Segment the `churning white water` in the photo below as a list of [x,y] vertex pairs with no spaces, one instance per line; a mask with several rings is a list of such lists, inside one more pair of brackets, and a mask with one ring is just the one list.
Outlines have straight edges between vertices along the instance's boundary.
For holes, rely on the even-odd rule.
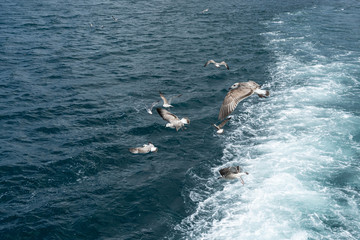
[[[214,177],[208,180],[204,188],[210,188],[217,182],[218,170],[223,166],[240,165],[251,174],[244,177],[245,185],[238,181],[222,182],[224,187],[215,192],[194,190],[191,197],[197,203],[196,210],[175,228],[184,232],[184,239],[360,239],[360,162],[360,125],[359,100],[360,52],[348,49],[343,46],[322,44],[321,38],[327,33],[311,27],[311,22],[321,19],[321,13],[328,9],[309,9],[308,11],[285,14],[263,24],[268,31],[262,34],[267,44],[267,48],[274,53],[275,63],[268,68],[272,78],[262,87],[271,90],[270,98],[263,100],[253,96],[240,103],[234,114],[228,131],[224,137],[223,165],[212,169]],[[331,22],[323,28],[334,27]],[[328,38],[335,37],[329,33]]]

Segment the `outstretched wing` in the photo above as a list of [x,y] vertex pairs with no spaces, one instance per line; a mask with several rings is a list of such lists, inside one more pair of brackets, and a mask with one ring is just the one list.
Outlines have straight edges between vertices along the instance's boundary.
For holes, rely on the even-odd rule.
[[214,60],[210,60],[206,62],[204,66],[205,68],[208,64],[212,63],[216,63],[215,62]]
[[175,115],[166,110],[161,108],[158,108],[156,109],[160,116],[166,121],[170,122],[175,121],[180,119]]
[[224,65],[229,71],[229,67],[228,64],[224,61],[223,61],[219,64],[222,65]]
[[220,169],[219,172],[222,176],[225,176],[229,174],[230,172],[231,174],[230,167],[228,167],[226,168]]
[[249,88],[240,86],[239,88],[233,89],[229,91],[224,99],[222,106],[221,106],[218,118],[220,120],[224,119],[226,117],[234,111],[240,101],[247,97],[248,97],[253,94],[253,90]]
[[164,104],[169,104],[167,100],[164,96],[163,93],[159,92],[160,94],[161,99],[163,100]]
[[226,119],[220,124],[219,125],[218,127],[221,128],[219,129],[223,128],[223,126],[232,118],[230,117]]
[[169,99],[168,103],[171,104],[172,100],[172,99],[177,98],[183,95],[181,94],[174,96]]
[[154,106],[158,104],[160,101],[155,101],[157,102],[153,102],[150,108],[150,110],[152,110]]

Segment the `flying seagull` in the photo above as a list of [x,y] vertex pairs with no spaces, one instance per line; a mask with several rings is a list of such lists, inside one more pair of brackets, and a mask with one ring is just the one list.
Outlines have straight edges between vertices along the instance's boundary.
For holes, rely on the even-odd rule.
[[221,120],[223,119],[233,112],[237,106],[239,102],[255,93],[258,94],[259,97],[264,98],[270,95],[270,92],[267,90],[262,90],[260,89],[260,85],[253,81],[250,81],[246,82],[239,82],[234,84],[229,88],[230,90],[225,97],[219,113],[218,119]]
[[230,116],[229,118],[225,119],[221,124],[217,125],[213,124],[213,126],[217,129],[217,133],[220,134],[222,134],[224,130],[223,127],[231,118]]
[[182,94],[177,95],[170,98],[169,101],[164,97],[163,93],[159,92],[160,94],[160,96],[164,103],[163,102],[163,107],[167,108],[172,107],[173,107],[171,104],[172,99],[175,98],[182,96]]
[[190,120],[188,118],[184,118],[180,119],[175,115],[166,110],[161,108],[157,108],[157,111],[162,118],[166,121],[168,121],[168,122],[165,127],[176,128],[177,131],[182,128],[183,128],[185,124],[190,124]]
[[212,63],[218,68],[222,65],[224,65],[229,71],[229,67],[228,64],[224,61],[223,61],[219,63],[218,63],[213,60],[209,60],[209,61],[205,63],[204,67],[205,67],[211,63]]
[[240,179],[243,185],[245,183],[241,177],[242,176],[250,174],[247,172],[243,172],[243,170],[239,167],[241,166],[238,166],[234,167],[229,167],[218,170],[221,175],[222,176],[217,179]]
[[148,108],[146,106],[146,111],[150,114],[152,114],[152,110],[154,106],[158,104],[160,101],[155,101],[157,102],[153,102],[151,106]]
[[148,144],[144,144],[143,147],[129,148],[129,150],[131,153],[138,154],[140,153],[145,154],[151,152],[155,152],[159,149],[158,148],[154,146],[150,141]]
[[206,9],[201,12],[203,13],[210,11],[208,10],[210,9]]

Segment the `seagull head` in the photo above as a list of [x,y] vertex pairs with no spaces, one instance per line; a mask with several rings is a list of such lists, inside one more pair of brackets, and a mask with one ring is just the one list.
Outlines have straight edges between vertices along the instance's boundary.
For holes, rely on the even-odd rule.
[[235,83],[228,89],[230,90],[238,88],[240,85],[240,83]]
[[190,119],[188,118],[182,118],[180,121],[184,124],[190,124]]

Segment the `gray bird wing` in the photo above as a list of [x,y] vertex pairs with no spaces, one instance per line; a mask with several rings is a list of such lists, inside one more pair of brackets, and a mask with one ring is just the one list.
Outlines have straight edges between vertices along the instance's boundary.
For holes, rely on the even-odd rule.
[[161,108],[158,108],[156,109],[160,116],[166,121],[170,122],[170,123],[175,121],[179,121],[180,120],[177,116],[166,110]]
[[230,168],[231,167],[227,167],[227,168],[220,169],[219,172],[221,175],[221,176],[225,176],[231,173]]
[[154,106],[155,106],[161,101],[155,101],[157,102],[153,102],[150,108],[150,110],[152,110]]
[[226,119],[222,122],[222,123],[218,125],[219,129],[223,128],[223,126],[232,118],[230,117]]
[[223,61],[219,64],[222,65],[224,65],[229,71],[229,67],[228,64],[224,61]]
[[183,95],[181,94],[174,96],[169,99],[168,103],[171,104],[172,100],[172,99],[177,98]]
[[240,101],[252,95],[253,94],[253,90],[247,87],[241,86],[239,88],[233,89],[229,91],[224,99],[222,106],[221,106],[218,118],[220,120],[224,119],[226,117],[234,111]]
[[161,92],[159,92],[160,94],[161,99],[163,100],[164,104],[169,104],[167,100]]
[[214,60],[210,60],[206,62],[204,66],[205,67],[211,63],[215,63],[215,61]]

